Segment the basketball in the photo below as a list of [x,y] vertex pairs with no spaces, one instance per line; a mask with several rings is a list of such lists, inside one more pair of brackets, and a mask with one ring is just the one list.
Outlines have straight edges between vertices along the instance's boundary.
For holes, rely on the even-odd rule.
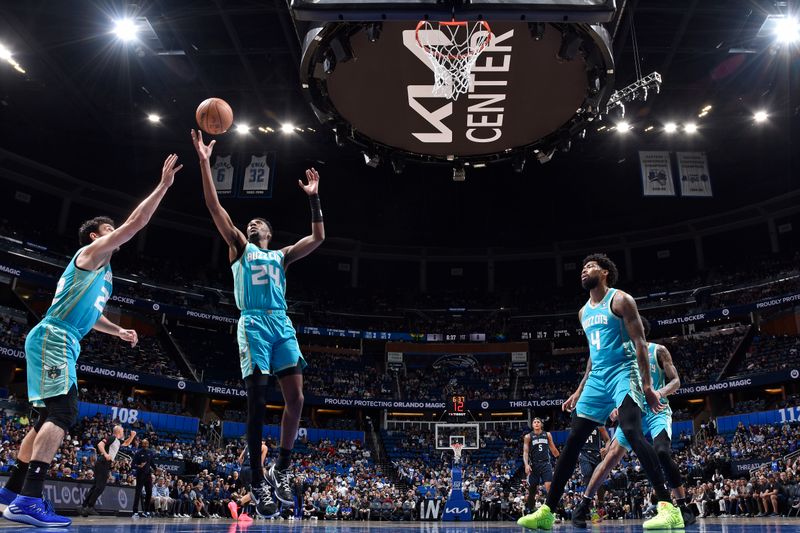
[[233,111],[229,104],[225,101],[219,98],[212,97],[205,100],[199,105],[196,111],[196,118],[199,128],[208,134],[217,135],[224,133],[230,128],[233,122]]

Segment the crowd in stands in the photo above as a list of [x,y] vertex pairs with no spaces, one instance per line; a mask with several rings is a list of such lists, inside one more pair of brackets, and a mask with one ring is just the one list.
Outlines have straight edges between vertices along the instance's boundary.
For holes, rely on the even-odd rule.
[[133,347],[117,338],[93,331],[88,334],[82,341],[81,358],[83,362],[93,363],[112,368],[120,368],[178,379],[185,379],[174,360],[166,354],[158,338],[144,335],[140,336],[137,346]]
[[87,383],[81,385],[79,399],[83,402],[134,409],[145,411],[179,415],[191,415],[177,402],[151,399],[132,390],[128,394],[118,387],[112,388]]
[[742,375],[748,375],[797,368],[800,363],[800,336],[783,335],[779,336],[762,334],[755,336],[751,345],[747,351],[744,360],[737,372]]
[[[520,287],[488,293],[482,290],[456,290],[435,289],[424,293],[413,290],[365,288],[351,289],[322,289],[295,283],[289,295],[291,308],[305,325],[392,331],[454,333],[485,332],[492,339],[507,338],[515,330],[528,331],[544,323],[542,318],[515,320],[515,316],[569,313],[570,317],[562,322],[575,328],[575,311],[586,301],[586,294],[576,286],[544,292],[541,287]],[[800,286],[800,271],[796,255],[753,257],[743,264],[739,258],[733,266],[717,266],[689,275],[684,279],[623,281],[619,287],[640,297],[639,307],[647,314],[649,307],[662,317],[691,313],[713,307],[725,306],[797,290]],[[115,282],[115,293],[150,299],[235,316],[228,269],[221,265],[217,269],[172,257],[154,257],[122,251],[120,277],[147,283]],[[44,256],[50,261],[65,262],[75,251],[64,247],[64,238],[57,238],[55,243],[47,242],[53,251],[22,249],[28,256]],[[0,233],[23,241],[52,236],[8,223],[0,224]],[[57,276],[58,268],[39,264],[38,268]],[[26,261],[26,268],[35,268],[35,261]],[[3,241],[3,247],[15,246],[8,241]]]
[[307,352],[305,356],[308,364],[304,372],[304,386],[315,395],[348,398],[393,399],[392,380],[388,374],[380,372],[373,362],[376,358],[368,358],[361,355],[328,354],[316,352]]
[[741,341],[745,333],[745,327],[711,334],[689,336],[674,340],[666,340],[663,344],[670,350],[674,364],[683,383],[694,383],[715,380]]

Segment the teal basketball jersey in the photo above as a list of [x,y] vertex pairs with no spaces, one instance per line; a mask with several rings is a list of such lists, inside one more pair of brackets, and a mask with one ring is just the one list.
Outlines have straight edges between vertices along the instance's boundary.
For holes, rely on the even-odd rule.
[[665,374],[658,361],[657,350],[659,345],[654,343],[648,343],[648,352],[650,364],[650,369],[652,385],[654,389],[660,389],[664,387],[666,382],[665,379]]
[[77,330],[82,338],[89,332],[100,317],[108,300],[111,296],[113,277],[110,265],[104,267],[94,271],[83,270],[76,265],[77,256],[85,249],[81,248],[76,253],[59,279],[54,298],[44,318],[53,318],[69,324]]
[[284,265],[284,254],[277,250],[262,250],[252,243],[247,243],[241,257],[232,264],[235,298],[238,309],[242,311],[249,310],[286,310],[285,292],[286,284]]
[[601,302],[595,305],[589,300],[583,308],[581,319],[583,329],[588,339],[593,372],[601,372],[619,367],[620,365],[635,362],[635,352],[632,348],[628,334],[622,319],[613,313],[611,309],[611,301],[618,290],[611,288]]

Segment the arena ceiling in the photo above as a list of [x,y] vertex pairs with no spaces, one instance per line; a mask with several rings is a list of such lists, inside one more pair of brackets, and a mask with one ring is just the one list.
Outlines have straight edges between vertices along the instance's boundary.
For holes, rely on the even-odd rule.
[[[0,40],[19,67],[0,61],[0,146],[85,180],[141,196],[156,179],[163,155],[174,150],[188,163],[167,203],[172,208],[204,216],[195,160],[188,137],[197,103],[212,95],[231,102],[238,122],[252,126],[247,136],[228,132],[217,144],[245,154],[277,150],[279,167],[274,197],[268,201],[231,200],[227,204],[236,220],[263,213],[279,227],[297,233],[307,230],[307,207],[295,183],[305,166],[315,166],[322,174],[321,187],[329,234],[371,242],[465,246],[518,245],[543,243],[658,225],[734,208],[798,188],[797,135],[800,91],[798,44],[778,46],[759,33],[767,16],[793,11],[794,2],[705,0],[618,0],[624,11],[614,38],[618,88],[636,80],[636,57],[642,73],[659,72],[665,80],[660,94],[628,106],[626,118],[634,128],[624,136],[612,131],[593,131],[544,166],[530,161],[519,174],[508,165],[470,172],[465,183],[453,183],[450,169],[409,164],[399,176],[389,165],[368,168],[357,149],[337,147],[332,135],[320,127],[301,92],[298,70],[301,49],[284,0],[158,0],[128,5],[118,1],[4,2],[0,8]],[[642,199],[637,150],[706,151],[709,156],[714,199]],[[112,34],[113,21],[126,14],[136,16],[144,29],[136,42],[123,44]],[[670,122],[698,124],[696,134],[664,134],[663,125]],[[769,113],[768,121],[756,125],[752,114],[763,109]],[[289,122],[303,130],[283,135],[279,126]],[[156,125],[146,118],[155,112],[162,118]],[[706,106],[712,106],[707,116],[697,117]]]

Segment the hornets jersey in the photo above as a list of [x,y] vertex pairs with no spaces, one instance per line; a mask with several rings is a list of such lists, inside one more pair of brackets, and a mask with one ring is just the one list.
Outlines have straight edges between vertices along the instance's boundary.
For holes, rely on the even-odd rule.
[[602,373],[607,370],[617,368],[621,365],[635,362],[635,352],[622,319],[613,313],[611,309],[611,301],[618,290],[611,288],[600,303],[593,305],[590,299],[583,308],[581,317],[583,329],[589,342],[592,372]]
[[76,262],[78,256],[86,248],[81,248],[73,257],[59,280],[53,301],[45,316],[65,323],[73,327],[77,331],[81,338],[89,332],[100,317],[111,294],[113,277],[110,265],[93,271],[88,271],[77,267]]
[[254,244],[248,242],[240,258],[232,264],[235,298],[238,309],[242,311],[251,310],[286,310],[285,292],[286,288],[286,283],[283,252],[276,250],[264,250],[259,248]]

